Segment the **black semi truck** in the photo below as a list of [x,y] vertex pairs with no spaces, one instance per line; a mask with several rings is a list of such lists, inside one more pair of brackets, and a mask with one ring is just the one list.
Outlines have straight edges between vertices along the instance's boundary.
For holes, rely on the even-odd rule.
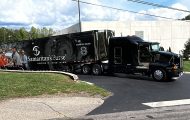
[[24,50],[28,58],[28,63],[31,70],[57,70],[73,72],[80,72],[84,74],[89,74],[100,75],[104,73],[110,73],[108,74],[119,73],[125,73],[130,74],[141,73],[144,75],[152,76],[155,80],[159,81],[170,80],[176,79],[182,75],[183,71],[183,62],[181,56],[171,52],[160,51],[159,43],[155,42],[146,42],[140,38],[136,36],[118,37],[114,37],[114,32],[110,30],[98,31],[100,30],[92,30],[94,31],[81,32],[48,37],[32,40],[28,40],[19,42],[3,44],[1,45],[1,49],[9,49],[13,47],[17,47],[17,49]]

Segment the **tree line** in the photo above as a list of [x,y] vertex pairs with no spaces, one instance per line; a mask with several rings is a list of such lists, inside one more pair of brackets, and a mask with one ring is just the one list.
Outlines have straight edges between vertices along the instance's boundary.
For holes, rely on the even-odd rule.
[[18,41],[29,40],[39,38],[46,37],[50,36],[54,34],[54,32],[52,28],[48,28],[44,27],[40,29],[40,28],[31,27],[30,30],[27,30],[23,27],[19,29],[10,29],[3,27],[1,27],[0,30],[0,43],[14,42]]

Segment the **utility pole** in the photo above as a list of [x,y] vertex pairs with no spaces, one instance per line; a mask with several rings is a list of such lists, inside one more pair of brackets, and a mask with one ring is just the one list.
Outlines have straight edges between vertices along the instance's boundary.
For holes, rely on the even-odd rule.
[[80,1],[78,0],[78,9],[79,21],[79,32],[81,32],[81,23],[80,10]]
[[4,38],[3,42],[5,43],[5,28],[3,28],[3,35],[4,33],[3,38],[4,36],[3,40]]

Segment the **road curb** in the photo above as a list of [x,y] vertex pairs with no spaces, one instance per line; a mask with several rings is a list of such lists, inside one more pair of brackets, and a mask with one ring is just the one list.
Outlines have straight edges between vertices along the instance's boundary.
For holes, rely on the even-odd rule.
[[20,70],[4,70],[0,69],[1,72],[10,72],[23,73],[49,73],[62,74],[68,76],[73,80],[75,81],[79,80],[79,77],[76,75],[71,73],[59,71],[34,71]]
[[93,85],[95,84],[90,82],[84,81],[79,81],[85,83],[89,85]]
[[186,74],[190,74],[190,72],[183,72]]

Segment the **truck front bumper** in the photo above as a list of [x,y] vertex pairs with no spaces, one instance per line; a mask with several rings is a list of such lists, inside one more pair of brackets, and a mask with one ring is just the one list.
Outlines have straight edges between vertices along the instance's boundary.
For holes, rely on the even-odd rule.
[[171,69],[167,69],[167,75],[170,79],[174,79],[175,80],[180,78],[183,74],[183,70],[181,69],[177,69],[175,70]]
[[180,72],[178,76],[174,77],[172,77],[170,78],[176,80],[179,79],[183,74],[183,72]]

